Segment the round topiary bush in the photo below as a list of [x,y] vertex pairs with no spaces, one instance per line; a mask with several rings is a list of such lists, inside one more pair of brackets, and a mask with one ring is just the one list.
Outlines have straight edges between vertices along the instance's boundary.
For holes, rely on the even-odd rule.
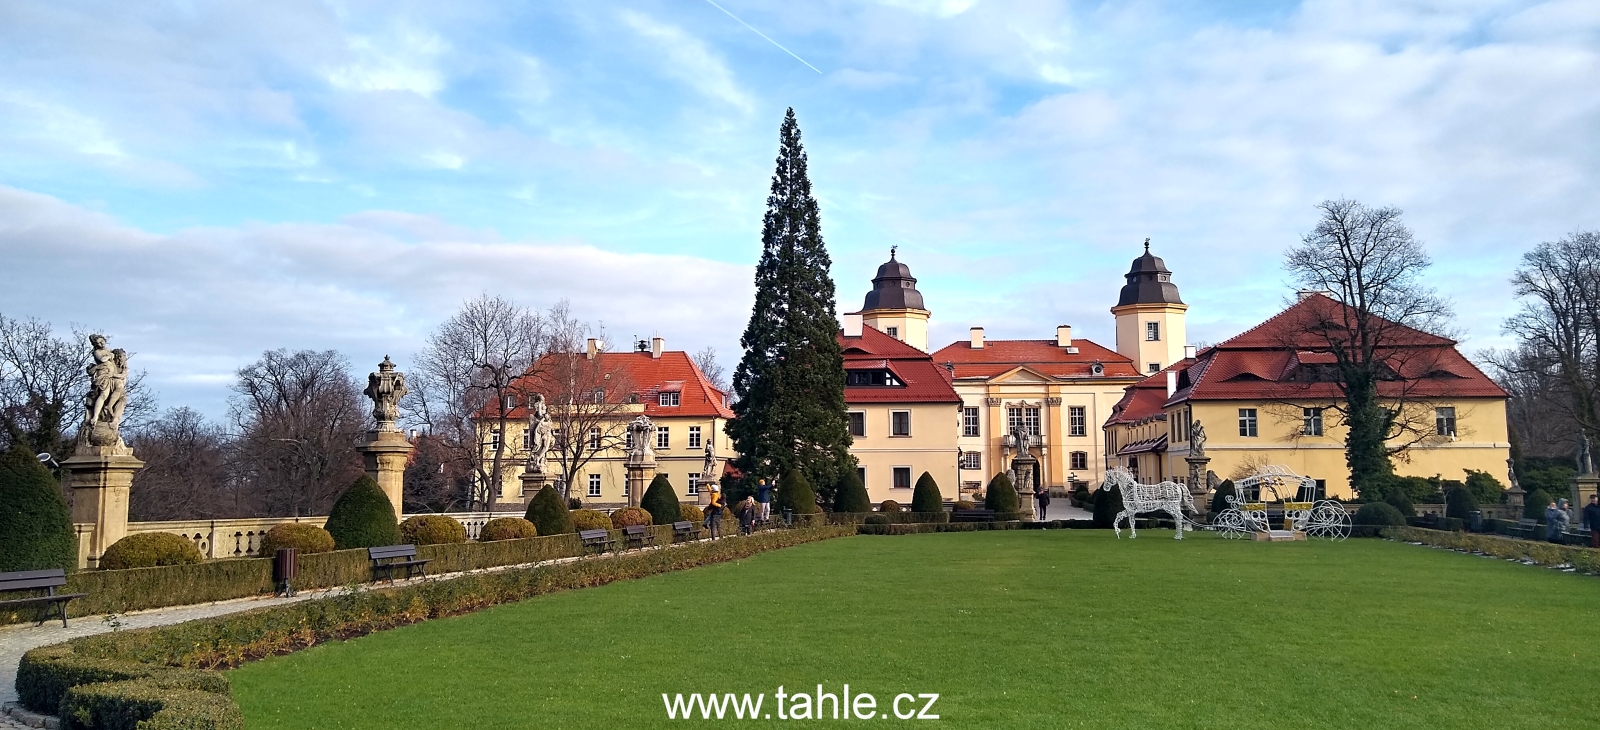
[[1549,493],[1542,489],[1536,489],[1525,497],[1524,512],[1524,517],[1537,520],[1542,524],[1544,520],[1544,512],[1553,500]]
[[929,472],[924,472],[915,483],[911,511],[919,513],[943,512],[943,502],[942,495],[936,482]]
[[1463,486],[1451,488],[1445,495],[1446,505],[1446,517],[1465,521],[1470,520],[1472,512],[1477,510],[1479,505],[1474,494]]
[[202,562],[204,558],[193,542],[187,538],[172,533],[153,532],[130,535],[119,540],[108,548],[100,558],[98,568],[107,570],[193,564]]
[[400,536],[393,506],[372,477],[363,475],[335,502],[324,527],[334,537],[336,549],[389,546],[399,543]]
[[1386,502],[1375,502],[1362,505],[1351,519],[1356,525],[1402,526],[1406,524],[1405,517],[1392,505]]
[[[809,514],[821,512],[817,504],[815,492],[806,477],[799,470],[791,470],[779,483],[776,498],[775,511],[789,509],[795,514]],[[734,499],[730,494],[729,500]]]
[[1404,517],[1410,517],[1415,516],[1415,511],[1414,506],[1407,491],[1403,489],[1392,489],[1386,493],[1382,501],[1394,507]]
[[886,499],[879,504],[878,511],[885,513],[899,513],[903,511],[903,507],[899,503],[894,500]]
[[581,499],[577,497],[567,497],[566,504],[569,511],[580,509],[583,509],[583,503]]
[[971,510],[976,508],[976,504],[972,501],[968,500],[957,500],[954,505],[954,509],[959,510]]
[[638,507],[625,507],[612,512],[609,517],[611,526],[615,529],[620,529],[627,526],[653,525],[653,516],[647,511]]
[[846,469],[836,489],[834,508],[834,512],[847,513],[861,513],[873,511],[870,498],[858,473],[853,469]]
[[1017,493],[1009,477],[1004,473],[997,473],[991,480],[986,488],[985,507],[998,513],[1011,513],[1019,511],[1019,501]]
[[575,532],[575,524],[567,501],[560,496],[552,486],[544,486],[530,502],[525,514],[525,519],[533,523],[536,527],[539,534],[548,536]]
[[590,509],[581,509],[570,512],[570,521],[575,529],[569,531],[577,531],[598,529],[613,530],[611,518],[603,512]]
[[650,515],[655,525],[671,524],[682,519],[677,496],[666,474],[657,474],[649,485],[641,499],[640,507]]
[[890,519],[884,515],[879,514],[877,515],[870,515],[865,520],[865,524],[874,525],[885,525],[890,524]]
[[301,554],[312,554],[330,552],[335,548],[334,538],[328,531],[318,526],[306,523],[284,523],[274,527],[263,536],[260,553],[262,557],[272,557],[278,549],[293,548]]
[[0,454],[0,572],[59,568],[70,572],[77,569],[78,544],[68,506],[57,481],[35,456],[19,446]]
[[523,518],[511,517],[500,517],[488,521],[480,530],[479,542],[487,542],[504,540],[532,538],[538,536],[537,528],[533,523]]
[[415,545],[450,544],[465,543],[468,539],[465,527],[459,522],[445,515],[419,515],[406,519],[400,526],[401,537],[403,542]]
[[686,521],[690,521],[698,523],[703,521],[704,517],[704,513],[698,505],[686,503],[680,503],[680,519]]

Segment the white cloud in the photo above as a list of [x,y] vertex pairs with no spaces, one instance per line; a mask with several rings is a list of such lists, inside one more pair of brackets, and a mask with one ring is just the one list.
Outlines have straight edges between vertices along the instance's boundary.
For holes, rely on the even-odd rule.
[[624,10],[618,14],[625,24],[640,36],[653,42],[656,48],[665,58],[658,70],[666,76],[677,79],[706,96],[720,100],[745,112],[752,111],[754,104],[749,95],[739,87],[727,65],[702,42],[675,25],[664,23],[638,12]]
[[884,5],[907,10],[940,18],[947,18],[962,14],[976,4],[978,0],[877,0]]
[[429,98],[445,87],[445,79],[435,62],[451,47],[445,40],[429,31],[402,25],[383,35],[374,36],[354,35],[347,40],[348,51],[352,58],[350,62],[333,69],[328,73],[328,81],[338,88],[356,91],[409,91]]

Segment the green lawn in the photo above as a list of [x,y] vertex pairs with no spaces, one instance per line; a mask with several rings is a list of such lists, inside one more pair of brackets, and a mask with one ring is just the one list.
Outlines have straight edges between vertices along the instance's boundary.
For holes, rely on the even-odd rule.
[[661,693],[767,693],[762,710],[781,726],[838,725],[838,720],[778,722],[775,690],[840,693],[842,683],[875,696],[879,716],[896,693],[939,693],[933,709],[944,726],[996,728],[1600,728],[1600,579],[1379,540],[1274,544],[1226,541],[1204,533],[1178,543],[1160,530],[1117,542],[1107,531],[1057,530],[844,538],[763,554],[747,560],[528,600],[461,617],[434,621],[247,665],[229,674],[251,728],[623,728],[713,724],[667,720]]

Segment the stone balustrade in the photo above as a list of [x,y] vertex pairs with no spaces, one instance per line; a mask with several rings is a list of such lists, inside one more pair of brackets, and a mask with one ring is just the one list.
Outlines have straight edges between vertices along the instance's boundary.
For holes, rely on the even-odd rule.
[[[192,541],[204,556],[210,559],[260,557],[261,541],[266,532],[278,525],[297,522],[323,527],[327,519],[326,515],[296,518],[288,517],[144,522],[127,523],[127,535],[151,532],[164,532],[180,535]],[[459,512],[444,514],[464,524],[469,539],[477,540],[483,525],[495,517],[521,516],[513,513]],[[76,524],[81,543],[93,533],[94,523]],[[80,567],[88,567],[86,543],[80,551]]]

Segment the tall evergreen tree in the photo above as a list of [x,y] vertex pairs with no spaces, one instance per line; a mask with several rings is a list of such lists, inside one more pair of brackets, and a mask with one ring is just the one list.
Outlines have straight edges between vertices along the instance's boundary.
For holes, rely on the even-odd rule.
[[751,318],[740,342],[745,352],[735,372],[733,386],[739,398],[727,430],[740,457],[735,463],[748,479],[765,478],[772,480],[798,469],[830,504],[842,472],[855,470],[848,448],[842,355],[838,342],[834,284],[829,273],[831,262],[821,234],[819,213],[807,174],[807,158],[793,110],[789,109],[780,128],[780,149],[772,182],[762,236],[763,252],[755,276],[756,296]]

